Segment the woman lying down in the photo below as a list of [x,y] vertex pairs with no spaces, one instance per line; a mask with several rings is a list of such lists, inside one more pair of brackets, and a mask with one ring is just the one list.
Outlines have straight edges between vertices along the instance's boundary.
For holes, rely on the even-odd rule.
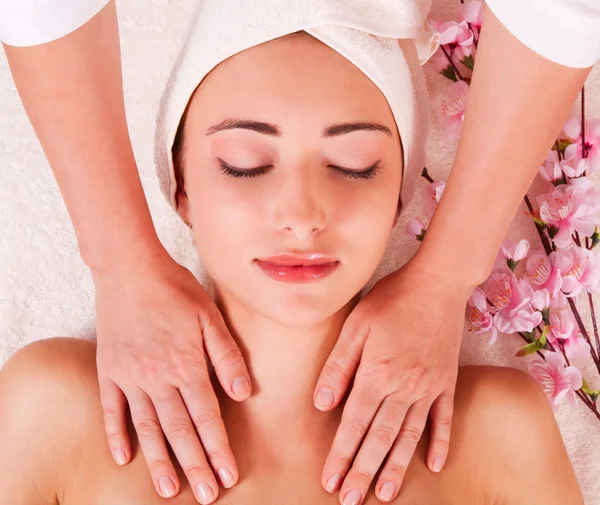
[[[408,183],[420,171],[426,130],[421,123],[426,113],[423,82],[414,44],[348,28],[305,24],[305,29],[285,27],[240,47],[241,34],[210,22],[212,2],[208,2],[173,73],[162,104],[157,137],[157,162],[162,188],[182,219],[192,227],[196,246],[211,279],[212,292],[230,330],[245,355],[254,385],[253,395],[241,404],[230,399],[211,376],[238,469],[233,488],[219,488],[216,479],[210,484],[222,505],[379,503],[372,490],[358,502],[325,491],[319,476],[340,422],[345,402],[326,414],[316,409],[311,401],[317,377],[335,343],[344,322],[382,258],[391,232],[412,189]],[[115,465],[106,441],[95,366],[95,343],[75,338],[52,338],[26,346],[10,359],[0,373],[0,504],[7,505],[149,505],[167,502],[157,495],[132,425],[133,459],[125,468]],[[422,436],[393,503],[411,505],[584,504],[548,400],[535,381],[519,370],[490,366],[459,368],[449,457],[441,474],[430,472],[425,463],[429,427]],[[200,501],[176,462],[182,491],[169,501],[174,505],[189,505]],[[285,267],[285,254],[321,260],[309,267]],[[204,53],[219,43],[220,54]]]

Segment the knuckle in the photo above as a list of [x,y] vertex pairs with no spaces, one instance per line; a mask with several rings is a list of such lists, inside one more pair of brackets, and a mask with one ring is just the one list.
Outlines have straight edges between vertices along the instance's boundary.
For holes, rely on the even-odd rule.
[[329,360],[326,364],[324,368],[324,375],[334,381],[341,379],[347,381],[351,379],[345,368],[338,362],[334,360]]
[[134,421],[134,425],[140,439],[146,439],[151,438],[157,435],[161,430],[159,423],[156,419],[149,418],[137,419],[139,420]]
[[148,468],[151,474],[151,475],[160,476],[164,471],[165,467],[168,467],[169,465],[168,461],[162,457],[153,458],[148,460],[147,461]]
[[118,409],[112,406],[103,406],[104,415],[107,420],[112,420],[119,419],[121,415],[121,410]]
[[391,474],[398,477],[400,481],[404,476],[406,472],[406,468],[400,465],[393,463],[388,463],[387,467],[386,465],[386,470]]
[[220,367],[234,367],[244,362],[243,356],[239,348],[235,347],[225,354],[219,361],[215,366]]
[[436,417],[435,423],[438,427],[442,427],[447,428],[451,427],[452,421],[452,417],[450,416],[441,416],[437,418]]
[[[207,469],[207,465],[191,464],[189,464],[182,468],[186,476],[190,477],[190,478],[199,474],[203,474],[206,473]],[[189,479],[192,480],[194,479]]]
[[369,470],[365,470],[358,468],[353,468],[351,472],[353,479],[354,477],[358,478],[366,483],[367,485],[373,480],[374,474],[368,471]]
[[414,443],[418,443],[422,435],[422,430],[414,426],[406,426],[401,429],[400,434],[401,439],[409,441]]
[[436,446],[437,449],[447,453],[449,448],[449,440],[445,439],[437,439],[434,441],[432,441]]
[[388,448],[392,445],[396,438],[397,434],[396,430],[389,426],[382,425],[375,431],[374,435],[376,439],[384,448]]
[[206,410],[194,416],[193,420],[195,425],[199,431],[207,430],[214,426],[217,421],[219,420],[220,414],[219,412],[212,410]]
[[366,432],[368,428],[368,423],[361,419],[353,419],[349,421],[348,426],[351,432],[362,439]]
[[164,431],[165,435],[169,438],[178,437],[185,437],[191,434],[192,430],[191,424],[188,420],[181,418],[176,418],[166,422],[164,426]]

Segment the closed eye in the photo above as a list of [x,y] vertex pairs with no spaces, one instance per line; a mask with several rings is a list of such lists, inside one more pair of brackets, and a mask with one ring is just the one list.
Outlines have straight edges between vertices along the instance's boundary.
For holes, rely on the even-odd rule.
[[[218,158],[219,162],[219,168],[224,174],[235,178],[246,179],[256,177],[264,174],[268,171],[273,168],[273,165],[262,166],[249,169],[240,169],[232,166],[223,161],[222,159]],[[353,170],[333,165],[329,165],[327,166],[347,178],[352,179],[370,179],[376,176],[379,172],[379,167],[380,159],[377,162],[363,170]]]

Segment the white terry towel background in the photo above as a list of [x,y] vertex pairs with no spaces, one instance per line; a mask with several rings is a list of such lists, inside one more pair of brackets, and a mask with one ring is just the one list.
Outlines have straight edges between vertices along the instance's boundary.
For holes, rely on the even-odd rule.
[[[54,336],[72,336],[94,338],[94,303],[92,278],[80,259],[73,230],[57,186],[15,90],[4,55],[0,54],[0,266],[0,366],[19,348],[32,341]],[[153,145],[156,113],[163,88],[179,50],[192,9],[189,0],[129,0],[118,4],[123,56],[125,99],[132,141],[143,183],[160,238],[176,260],[189,268],[202,280],[203,275],[187,230],[163,198],[154,172]],[[556,417],[588,505],[600,505],[600,422],[582,406],[579,410],[563,409]],[[460,364],[492,364],[525,369],[529,359],[515,358],[514,353],[522,344],[518,337],[501,337],[497,345],[488,348],[487,338],[466,334],[461,349]],[[417,242],[404,234],[404,225],[412,216],[420,214],[422,199],[419,191],[400,219],[382,263],[370,285],[408,260],[417,249]],[[446,179],[455,153],[456,143],[444,139],[434,119],[427,157],[428,170],[435,179]],[[588,117],[600,117],[600,73],[595,69],[588,82],[586,97]],[[526,238],[537,246],[537,235],[529,220],[519,213],[513,222],[509,235],[513,238]],[[436,106],[448,81],[438,75],[432,65],[426,65],[425,69],[432,105]],[[433,0],[432,15],[439,19],[453,19],[460,0]],[[527,139],[515,139],[516,146]]]

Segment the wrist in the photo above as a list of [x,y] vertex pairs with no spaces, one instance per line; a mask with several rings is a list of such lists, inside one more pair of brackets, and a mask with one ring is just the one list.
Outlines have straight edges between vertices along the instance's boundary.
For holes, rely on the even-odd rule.
[[453,249],[450,243],[446,248],[436,247],[431,243],[427,245],[424,240],[420,248],[415,255],[412,260],[419,269],[427,272],[438,284],[449,286],[455,293],[468,298],[476,287],[482,283],[489,277],[493,264],[488,266],[487,262],[477,262],[474,258],[462,254],[459,248]]
[[136,271],[142,272],[149,269],[154,264],[170,257],[170,256],[154,232],[146,235],[137,235],[129,241],[120,236],[114,243],[105,244],[103,248],[91,250],[80,247],[82,259],[89,269],[93,277],[108,274]]

